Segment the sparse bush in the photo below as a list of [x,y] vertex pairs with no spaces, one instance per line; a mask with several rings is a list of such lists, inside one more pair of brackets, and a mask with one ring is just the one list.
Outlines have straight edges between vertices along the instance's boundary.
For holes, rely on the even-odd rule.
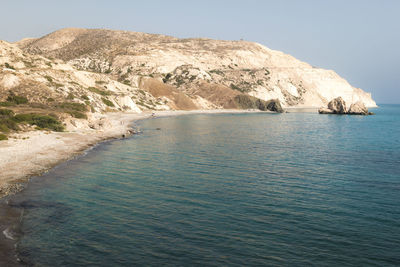
[[129,80],[125,80],[124,79],[123,84],[127,85],[131,85],[131,84]]
[[27,98],[23,96],[19,96],[12,94],[10,94],[7,99],[8,102],[14,103],[18,105],[20,104],[24,104],[28,103],[28,99]]
[[52,98],[48,98],[47,101],[49,102],[53,102],[56,101]]
[[0,102],[0,106],[2,107],[6,107],[15,106],[15,103],[9,102]]
[[75,98],[74,94],[70,92],[67,97],[67,99],[72,100]]
[[0,131],[6,133],[7,133],[11,130],[15,130],[15,131],[19,129],[19,128],[16,122],[11,117],[9,118],[0,118]]
[[223,71],[215,69],[209,71],[210,73],[214,73],[219,75],[223,75],[224,74]]
[[167,73],[169,74],[165,74],[167,75],[163,78],[163,82],[165,83],[171,78],[172,74],[171,73]]
[[15,70],[15,68],[13,66],[6,62],[5,64],[4,64],[6,68]]
[[88,96],[86,95],[82,95],[81,98],[85,100],[89,100]]
[[77,111],[68,111],[70,112],[66,112],[75,118],[82,119],[87,119],[87,115],[81,112]]
[[52,77],[51,77],[47,75],[43,77],[46,78],[49,82],[53,82],[53,81]]
[[14,115],[14,112],[12,110],[6,109],[0,109],[0,117],[6,116],[9,117]]
[[27,123],[33,125],[35,125],[43,129],[49,129],[55,131],[63,131],[64,127],[60,121],[56,118],[52,116],[47,115],[43,115],[32,113],[28,114],[18,114],[13,117],[13,120],[16,122],[23,123]]
[[89,87],[88,90],[90,91],[104,96],[111,95],[111,93],[107,91],[99,89],[95,87]]
[[239,87],[234,84],[231,84],[230,87],[232,89],[237,90],[241,92],[245,92],[244,91],[243,89]]
[[3,134],[0,134],[0,141],[4,140],[8,140],[7,136]]
[[66,110],[74,111],[78,111],[83,112],[87,111],[87,108],[85,104],[73,102],[62,102],[64,103],[59,103],[56,107]]
[[110,107],[114,107],[113,101],[112,103],[110,100],[109,100],[105,98],[102,98],[103,103],[108,106]]

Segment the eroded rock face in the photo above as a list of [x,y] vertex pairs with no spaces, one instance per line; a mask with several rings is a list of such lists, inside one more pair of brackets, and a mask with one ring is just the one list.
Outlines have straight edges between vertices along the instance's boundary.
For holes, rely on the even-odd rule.
[[[24,40],[16,44],[27,53],[36,54],[65,61],[78,69],[109,76],[109,79],[114,79],[127,85],[137,86],[144,91],[158,91],[158,102],[166,103],[170,109],[219,108],[230,108],[232,98],[241,93],[247,94],[265,101],[278,99],[283,107],[295,106],[300,107],[318,107],[335,98],[341,96],[348,106],[360,100],[368,107],[376,106],[370,94],[352,86],[333,71],[316,68],[289,55],[268,48],[259,44],[245,41],[226,41],[201,38],[189,39],[180,39],[168,36],[133,32],[98,29],[82,29],[70,28],[57,31],[38,39]],[[146,86],[148,90],[140,87],[142,78],[154,78],[168,86],[170,92]],[[227,97],[228,89],[232,89],[228,94],[233,97]],[[5,61],[0,56],[0,64]]]
[[348,114],[359,115],[367,115],[369,114],[368,110],[365,106],[361,101],[359,101],[351,105],[349,109]]
[[328,103],[328,109],[332,110],[334,114],[345,114],[347,111],[346,104],[342,97],[337,97]]
[[261,99],[251,96],[245,94],[241,94],[236,96],[233,100],[233,101],[238,108],[243,109],[258,109],[264,111],[272,111],[280,113],[284,112],[283,108],[281,107],[280,100],[276,99],[265,101]]

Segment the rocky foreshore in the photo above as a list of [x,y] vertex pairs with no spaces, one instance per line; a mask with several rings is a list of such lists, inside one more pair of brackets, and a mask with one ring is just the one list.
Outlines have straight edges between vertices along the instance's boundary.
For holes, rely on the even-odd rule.
[[368,111],[363,102],[359,101],[352,104],[351,104],[349,108],[348,109],[345,102],[341,97],[337,97],[329,102],[327,108],[326,107],[322,107],[318,110],[319,114],[333,114],[346,115],[344,114],[351,115],[373,115],[374,113]]

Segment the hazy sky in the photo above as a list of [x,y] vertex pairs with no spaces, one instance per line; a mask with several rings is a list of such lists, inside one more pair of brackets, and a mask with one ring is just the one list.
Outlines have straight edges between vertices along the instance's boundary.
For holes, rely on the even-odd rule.
[[241,0],[186,1],[182,0],[155,1],[149,0],[134,1],[122,0],[68,0],[63,1],[49,0],[1,0],[0,39],[12,42],[25,37],[39,37],[58,29],[67,27],[106,28],[172,35],[178,37],[206,37],[218,39],[235,40],[243,39],[258,42],[270,48],[283,51],[315,66],[334,70],[353,85],[371,93],[377,103],[400,103],[400,0],[349,0],[345,1],[337,0],[326,1],[322,0],[271,1]]

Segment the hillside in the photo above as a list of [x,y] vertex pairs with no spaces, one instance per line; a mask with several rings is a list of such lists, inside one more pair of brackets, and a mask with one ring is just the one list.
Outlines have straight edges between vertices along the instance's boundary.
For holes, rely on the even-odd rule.
[[377,106],[369,94],[352,86],[333,71],[315,68],[284,53],[269,49],[259,44],[245,41],[225,41],[206,39],[180,39],[168,36],[133,32],[96,29],[77,29],[69,28],[57,31],[38,39],[23,40],[17,44],[24,52],[63,60],[77,69],[106,74],[110,78],[166,98],[170,104],[183,101],[185,108],[240,108],[234,98],[240,94],[250,95],[263,100],[279,99],[284,107],[294,106],[299,107],[317,107],[326,106],[329,101],[340,96],[349,104],[361,101],[368,107]]
[[0,41],[0,106],[3,107],[0,113],[0,132],[3,139],[10,133],[20,130],[46,129],[55,130],[72,130],[80,128],[97,129],[102,126],[101,117],[106,112],[140,112],[148,110],[196,110],[219,109],[256,109],[282,112],[282,107],[317,107],[326,106],[329,101],[340,95],[348,105],[360,101],[369,107],[376,106],[370,94],[351,86],[334,72],[315,68],[290,56],[278,51],[271,50],[259,44],[242,41],[222,41],[207,39],[180,39],[169,36],[112,30],[62,29],[38,39],[28,38],[14,44]]

